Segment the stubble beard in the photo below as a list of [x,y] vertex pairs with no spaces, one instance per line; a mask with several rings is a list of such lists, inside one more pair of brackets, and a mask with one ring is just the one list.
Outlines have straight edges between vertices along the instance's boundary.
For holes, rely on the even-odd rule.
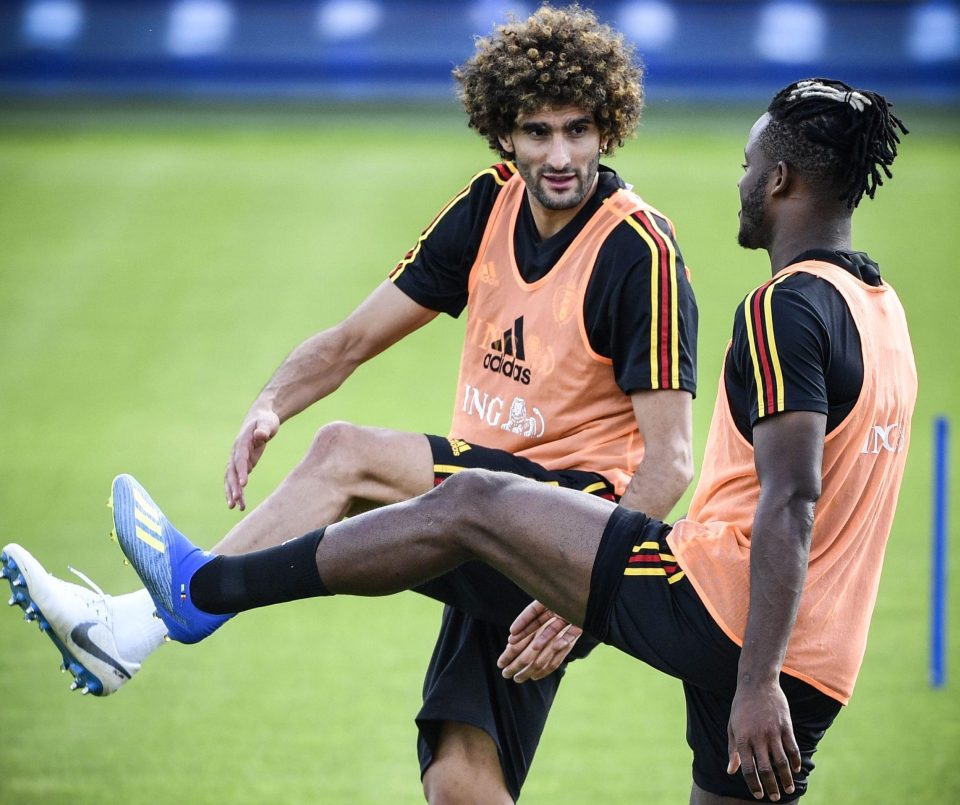
[[766,247],[766,222],[767,212],[765,203],[764,194],[769,172],[764,172],[741,204],[740,222],[737,240],[740,247],[747,249],[761,249]]
[[517,163],[517,166],[522,178],[534,197],[545,209],[554,210],[563,210],[575,208],[581,204],[593,186],[598,170],[600,156],[598,152],[582,172],[574,169],[576,180],[572,188],[561,196],[554,195],[543,184],[543,174],[552,172],[545,168],[540,169],[535,177],[529,165]]

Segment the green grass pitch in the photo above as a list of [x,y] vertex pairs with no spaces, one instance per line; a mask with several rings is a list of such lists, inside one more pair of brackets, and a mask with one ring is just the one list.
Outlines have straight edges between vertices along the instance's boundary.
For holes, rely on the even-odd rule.
[[[111,521],[104,505],[113,475],[126,470],[142,480],[175,523],[201,544],[211,545],[237,518],[223,503],[222,474],[227,452],[249,402],[288,350],[311,333],[340,319],[387,273],[445,201],[494,156],[451,110],[425,109],[374,117],[355,110],[87,109],[19,105],[0,112],[0,542],[21,541],[50,569],[64,576],[69,562],[115,593],[133,590],[137,579],[107,536]],[[120,694],[102,701],[71,695],[51,644],[12,610],[0,612],[0,803],[415,803],[420,801],[413,719],[441,608],[407,593],[390,600],[311,601],[249,613],[199,647],[164,646]],[[891,181],[855,217],[855,244],[873,254],[901,295],[912,325],[921,381],[912,450],[864,667],[854,699],[822,743],[809,802],[946,803],[960,801],[959,595],[951,595],[949,685],[936,692],[927,687],[929,587],[931,420],[944,412],[960,430],[958,337],[960,166],[959,118],[903,112],[911,128]],[[737,182],[744,141],[756,109],[714,115],[652,106],[639,136],[611,161],[642,195],[673,218],[701,306],[700,395],[696,405],[696,456],[701,454],[734,306],[769,274],[765,257],[736,247]],[[680,686],[608,648],[570,669],[525,790],[525,803],[685,803],[690,781]],[[314,429],[335,418],[418,431],[445,432],[452,406],[462,322],[443,319],[359,371],[337,394],[284,427],[251,479],[250,502],[260,501],[300,456]],[[954,545],[950,575],[960,580],[960,550]]]

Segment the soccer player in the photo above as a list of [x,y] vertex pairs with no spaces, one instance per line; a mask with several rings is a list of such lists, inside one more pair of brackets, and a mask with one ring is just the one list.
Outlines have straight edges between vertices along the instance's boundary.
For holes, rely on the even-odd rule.
[[[381,596],[460,573],[478,561],[503,573],[549,608],[594,636],[683,681],[693,762],[692,803],[796,799],[806,791],[816,745],[852,692],[862,659],[905,462],[916,391],[915,365],[904,313],[896,294],[867,254],[851,250],[851,215],[865,194],[872,197],[893,162],[904,126],[881,95],[826,78],[794,82],[777,94],[749,133],[741,181],[739,243],[768,252],[773,277],[748,294],[736,312],[701,475],[689,515],[671,526],[605,499],[484,470],[463,471],[423,496],[351,518],[276,547],[242,556],[216,556],[197,549],[173,527],[138,483],[124,474],[113,482],[114,521],[121,547],[143,580],[174,640],[201,640],[239,611],[284,601],[333,594]],[[545,642],[560,625],[555,621],[535,639]],[[514,676],[518,667],[504,658],[503,676]]]
[[[251,406],[234,444],[224,479],[228,505],[244,508],[247,478],[282,422],[335,391],[355,368],[443,312],[456,316],[467,308],[466,334],[450,439],[333,423],[320,429],[306,455],[274,492],[212,549],[217,554],[240,554],[278,544],[371,506],[413,498],[465,468],[501,470],[598,496],[665,518],[692,479],[691,402],[695,388],[696,304],[672,225],[599,162],[635,133],[643,99],[641,69],[622,37],[585,10],[542,8],[529,19],[500,26],[455,73],[470,124],[505,161],[479,172],[440,212],[386,281],[342,323],[307,340],[289,355]],[[540,617],[544,611],[513,583],[478,564],[422,585],[419,590],[448,604],[427,675],[418,744],[425,791],[431,801],[509,802],[518,796],[571,650],[580,657],[596,644],[573,628],[541,648],[520,653],[541,680],[523,687],[501,677],[496,664],[514,618],[527,606]],[[28,585],[15,593],[29,614],[48,624],[79,689],[109,694],[130,678],[167,631],[145,591],[114,599],[52,578],[19,546],[7,551]]]

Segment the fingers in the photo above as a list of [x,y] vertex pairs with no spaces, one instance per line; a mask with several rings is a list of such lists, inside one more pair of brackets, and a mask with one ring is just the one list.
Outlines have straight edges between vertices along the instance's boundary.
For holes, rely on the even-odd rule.
[[727,774],[735,774],[740,767],[741,762],[739,753],[736,746],[736,740],[731,726],[728,722],[728,727],[727,731],[728,737],[728,761]]
[[227,465],[224,482],[225,486],[225,492],[228,508],[232,509],[239,505],[241,511],[245,510],[245,502],[243,490],[248,481],[249,453],[240,436],[235,443]]
[[503,672],[503,676],[507,678],[511,678],[524,667],[529,663],[520,658],[533,639],[534,634],[530,634],[523,638],[518,638],[517,642],[509,641],[497,661],[497,665]]
[[770,777],[772,786],[776,788],[778,778],[781,787],[785,793],[789,794],[793,793],[795,787],[791,767],[791,762],[786,753],[782,752],[773,755],[773,767],[770,771]]
[[248,482],[250,472],[256,464],[266,445],[276,432],[276,423],[259,418],[244,426],[234,443],[224,476],[224,489],[228,508],[232,509],[238,506],[242,512],[246,507],[243,491]]
[[[735,773],[738,767],[752,795],[757,799],[762,799],[766,795],[773,801],[779,801],[781,788],[787,794],[793,793],[795,788],[793,772],[800,769],[798,749],[795,758],[790,758],[790,753],[779,739],[772,741],[770,746],[763,742],[753,743],[742,739],[730,753],[727,771],[729,775]],[[791,733],[790,737],[795,747],[795,742]]]
[[519,682],[523,682],[529,679],[536,680],[542,679],[548,676],[558,669],[563,663],[579,637],[579,633],[573,634],[569,631],[572,627],[568,626],[559,633],[557,638],[549,643],[542,649],[537,649],[537,638],[535,638],[528,650],[537,653],[536,657],[527,668],[520,672],[514,679]]
[[546,622],[535,636],[530,648],[534,651],[543,651],[553,644],[554,648],[568,648],[582,633],[582,629],[571,624],[559,616],[555,616]]
[[801,772],[801,754],[791,725],[781,736],[781,744],[784,751],[782,756],[777,759],[776,764],[777,772],[785,793],[792,793],[794,789],[793,774]]
[[782,734],[782,740],[789,763],[789,767],[793,773],[799,773],[801,769],[801,755],[791,724],[787,730]]
[[245,502],[243,498],[242,490],[234,464],[232,458],[228,462],[224,479],[224,490],[228,508],[233,509],[239,504],[241,511],[244,509]]
[[779,801],[782,791],[791,795],[795,790],[794,774],[801,770],[801,757],[794,733],[787,700],[778,683],[753,684],[748,678],[745,684],[739,685],[731,706],[731,714],[728,723],[728,773],[732,774],[739,770],[753,797],[760,800],[765,794],[773,801]]
[[558,618],[552,618],[534,635],[530,635],[515,643],[510,643],[498,662],[504,677],[520,683],[530,680],[543,679],[560,667],[582,633],[580,629],[569,624]]
[[[740,771],[753,797],[760,800],[764,795],[763,785],[757,773],[757,765],[752,750],[747,742],[739,742],[736,752],[739,761]],[[779,795],[779,790],[775,787],[775,791],[777,798]]]
[[770,755],[765,745],[755,746],[752,755],[748,748],[740,747],[739,752],[742,759],[741,772],[753,796],[757,799],[762,799],[765,792],[772,801],[778,801],[780,797],[780,792],[775,773],[770,762]]
[[540,601],[534,600],[519,614],[511,626],[508,641],[516,642],[533,635],[540,627],[554,616]]
[[266,424],[258,422],[258,423],[253,432],[252,439],[254,447],[259,447],[265,444],[274,434],[270,427]]

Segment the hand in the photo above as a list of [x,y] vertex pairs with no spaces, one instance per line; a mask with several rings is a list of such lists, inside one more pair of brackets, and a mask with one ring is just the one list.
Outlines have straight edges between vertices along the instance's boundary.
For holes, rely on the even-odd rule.
[[511,626],[507,645],[497,663],[504,677],[521,684],[529,679],[538,680],[544,678],[559,668],[581,635],[583,630],[555,614],[538,601],[533,601],[520,614]]
[[256,465],[263,453],[267,442],[277,433],[280,425],[279,417],[270,410],[261,410],[248,414],[234,442],[225,472],[224,482],[225,492],[228,508],[232,509],[238,505],[242,512],[246,507],[243,491],[248,481],[249,474]]
[[800,772],[801,756],[794,735],[786,697],[777,682],[754,685],[741,681],[734,696],[728,728],[728,774],[734,774],[739,768],[753,796],[760,800],[766,793],[774,802],[780,799],[777,777],[787,794],[794,792],[793,773]]

